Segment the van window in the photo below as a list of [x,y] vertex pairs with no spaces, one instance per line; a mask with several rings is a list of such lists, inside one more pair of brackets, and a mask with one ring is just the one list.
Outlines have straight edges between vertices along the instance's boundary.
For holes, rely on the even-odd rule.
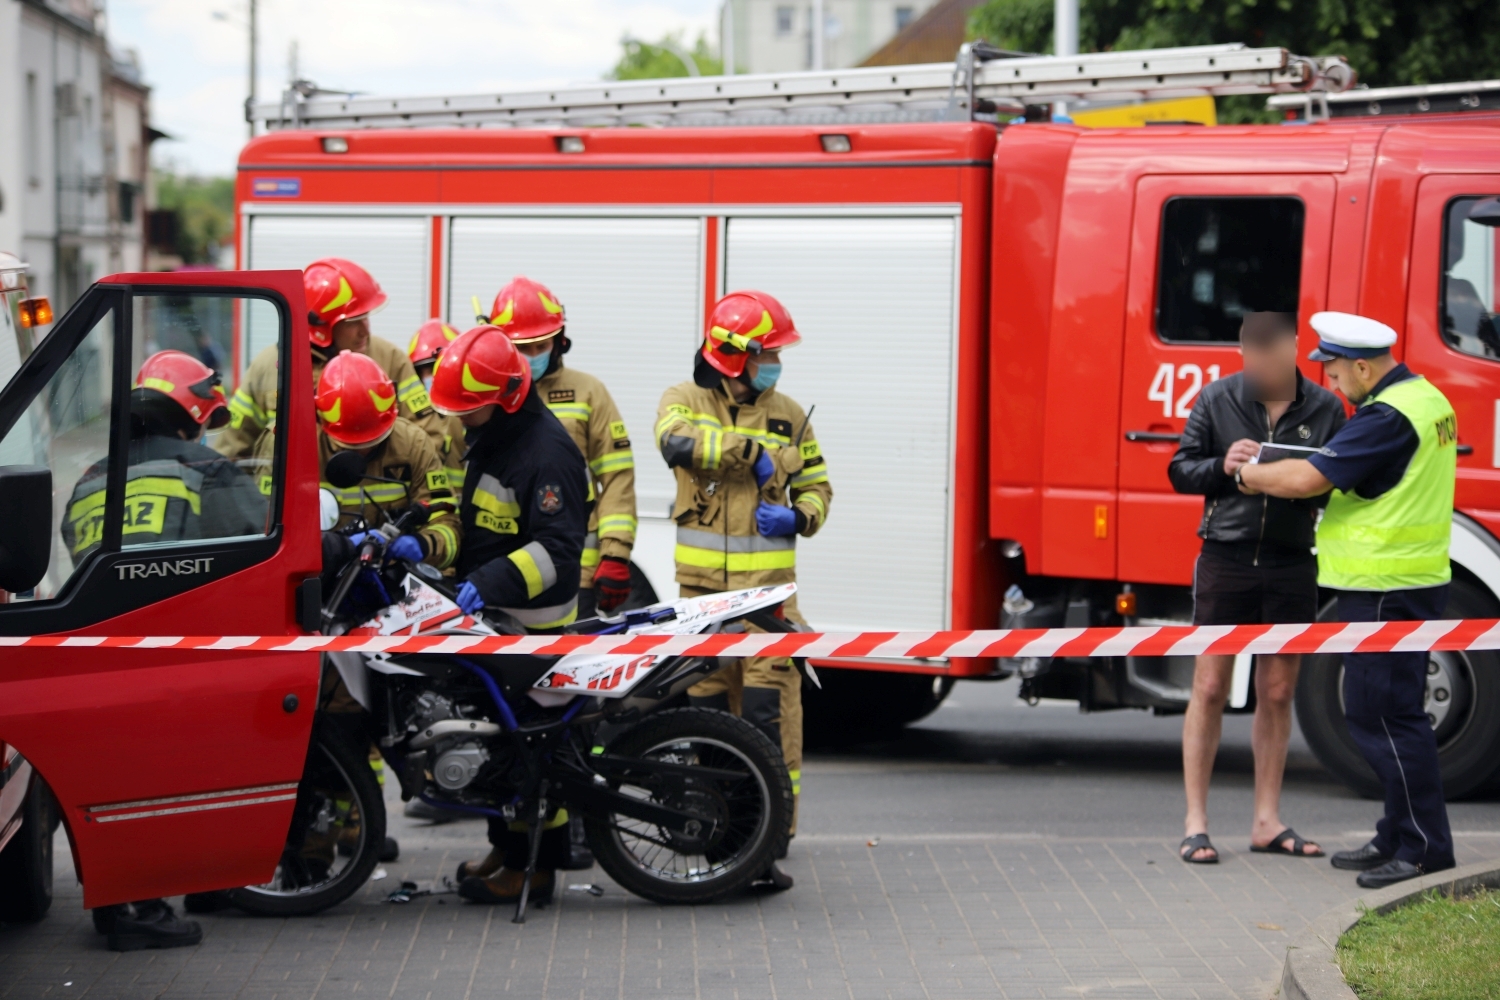
[[1443,279],[1440,304],[1442,336],[1450,346],[1466,354],[1500,360],[1500,322],[1496,316],[1497,266],[1495,240],[1496,226],[1500,224],[1500,197],[1464,197],[1452,200],[1446,209],[1444,231]]
[[1156,318],[1156,332],[1163,341],[1193,343],[1236,343],[1243,314],[1255,311],[1296,312],[1298,306],[1305,211],[1300,199],[1292,197],[1179,197],[1168,200],[1163,210]]

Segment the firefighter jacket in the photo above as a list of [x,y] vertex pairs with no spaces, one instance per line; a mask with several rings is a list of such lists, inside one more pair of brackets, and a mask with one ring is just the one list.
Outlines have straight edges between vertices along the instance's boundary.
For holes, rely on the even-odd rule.
[[[422,543],[425,562],[444,570],[456,562],[461,538],[456,498],[451,489],[446,472],[427,435],[412,422],[399,416],[386,439],[372,448],[366,459],[365,474],[406,484],[366,481],[348,489],[339,489],[324,480],[319,485],[333,494],[339,502],[341,517],[334,530],[346,529],[360,517],[373,529],[383,524],[382,512],[393,518],[417,502],[436,506],[427,522],[413,533]],[[339,449],[321,429],[318,436],[320,471]],[[256,459],[269,462],[275,436],[266,434],[257,446]]]
[[[266,530],[267,504],[252,479],[229,460],[202,444],[170,436],[148,435],[130,441],[122,539],[126,546],[264,534]],[[108,459],[90,465],[72,492],[61,526],[63,540],[76,565],[99,545],[103,536]]]
[[[758,532],[755,513],[761,501],[792,506],[797,513],[797,534],[810,538],[826,520],[832,493],[825,461],[802,407],[773,387],[743,405],[735,402],[723,381],[711,390],[687,381],[666,391],[661,401],[655,433],[663,457],[675,473],[678,488],[672,516],[677,523],[675,558],[679,584],[711,590],[729,590],[795,580],[795,535],[768,539]],[[776,470],[764,486],[758,489],[753,468],[762,450],[770,454]]]
[[[243,459],[253,455],[263,431],[274,429],[279,378],[277,348],[273,346],[263,350],[255,357],[229,402],[230,422],[215,438],[215,448],[230,459]],[[371,335],[366,353],[377,362],[396,388],[400,415],[414,421],[432,440],[435,447],[442,447],[444,432],[441,418],[432,407],[426,391],[407,355],[402,349],[380,337]],[[332,355],[332,349],[312,348],[314,391],[323,368]]]
[[442,430],[442,439],[438,449],[439,458],[448,474],[449,486],[454,492],[456,498],[463,488],[465,473],[464,455],[466,450],[465,439],[466,428],[457,416],[439,414],[439,419]]
[[628,432],[617,407],[604,384],[594,376],[561,365],[537,382],[541,398],[563,425],[589,465],[596,502],[589,522],[582,557],[581,587],[591,588],[594,571],[603,555],[629,560],[637,526],[634,463]]
[[569,435],[546,408],[534,385],[519,411],[510,415],[497,407],[488,423],[468,433],[467,473],[462,494],[461,515],[464,541],[456,575],[473,583],[488,606],[501,608],[532,632],[557,629],[576,620],[581,556],[592,503],[587,465]]

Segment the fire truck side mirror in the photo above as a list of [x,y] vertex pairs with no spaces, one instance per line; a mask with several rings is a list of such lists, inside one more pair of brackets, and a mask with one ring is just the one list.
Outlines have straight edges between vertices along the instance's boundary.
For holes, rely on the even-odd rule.
[[43,466],[0,466],[0,589],[14,593],[29,591],[41,581],[48,569],[53,541],[50,525],[52,512],[52,470]]

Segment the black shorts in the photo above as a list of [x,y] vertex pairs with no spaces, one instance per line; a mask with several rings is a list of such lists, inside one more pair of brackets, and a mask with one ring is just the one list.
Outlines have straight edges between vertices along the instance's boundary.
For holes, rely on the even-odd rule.
[[1311,623],[1315,620],[1318,608],[1317,565],[1315,560],[1288,566],[1255,566],[1236,562],[1213,554],[1201,553],[1195,567],[1193,625],[1285,624]]

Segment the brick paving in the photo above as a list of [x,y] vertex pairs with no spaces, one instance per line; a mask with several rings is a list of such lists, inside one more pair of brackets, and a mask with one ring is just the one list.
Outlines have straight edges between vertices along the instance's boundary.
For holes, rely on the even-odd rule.
[[[510,908],[480,908],[443,894],[396,906],[383,901],[403,878],[430,885],[482,849],[483,825],[472,821],[433,827],[392,818],[404,854],[353,900],[313,919],[269,920],[228,913],[204,917],[204,943],[195,949],[115,955],[94,935],[61,840],[55,909],[40,925],[0,930],[0,998],[234,998],[240,1000],[363,998],[836,998],[1267,998],[1276,988],[1286,942],[1307,922],[1356,891],[1352,877],[1321,862],[1250,854],[1227,818],[1215,836],[1224,860],[1219,866],[1186,866],[1176,859],[1181,790],[1172,760],[1177,723],[1141,717],[1016,716],[986,737],[956,703],[899,744],[854,755],[812,757],[805,770],[803,826],[785,866],[797,879],[795,890],[698,908],[664,908],[628,895],[596,870],[567,874],[568,883],[598,882],[604,896],[570,890],[522,927],[509,923]],[[1377,808],[1334,785],[1295,747],[1285,805],[1304,833],[1331,850],[1359,844]],[[1500,803],[1454,804],[1460,864],[1500,856]],[[1249,776],[1243,748],[1227,745],[1215,788],[1215,816],[1248,818]],[[987,695],[957,701],[984,707]]]

